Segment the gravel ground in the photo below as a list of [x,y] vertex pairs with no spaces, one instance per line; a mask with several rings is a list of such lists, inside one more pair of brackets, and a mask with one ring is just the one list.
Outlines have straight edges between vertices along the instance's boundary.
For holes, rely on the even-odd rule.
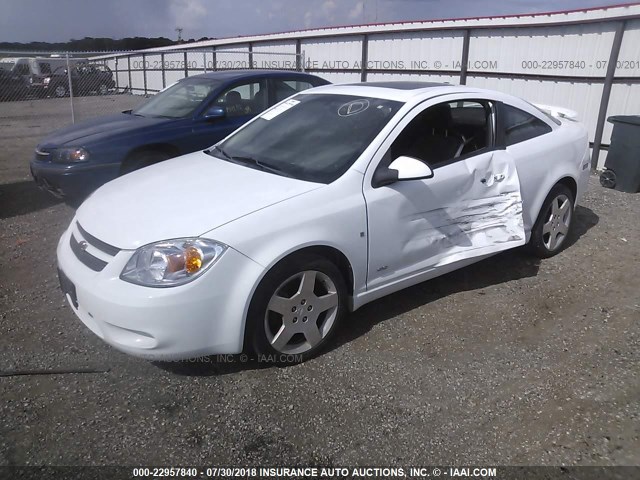
[[281,368],[209,360],[196,363],[154,364],[124,356],[101,342],[76,319],[58,288],[55,265],[55,243],[72,217],[72,209],[36,189],[29,176],[28,160],[40,136],[58,125],[64,102],[39,108],[34,100],[32,110],[47,112],[43,115],[16,115],[16,105],[0,104],[0,335],[0,373],[16,370],[92,368],[103,373],[0,376],[0,465],[207,464],[287,464],[380,465],[384,464],[595,465],[640,465],[640,302],[638,274],[640,243],[640,196],[602,189],[594,176],[589,194],[578,209],[574,234],[567,250],[555,258],[539,262],[515,250],[379,300],[350,316],[330,351],[305,364]]

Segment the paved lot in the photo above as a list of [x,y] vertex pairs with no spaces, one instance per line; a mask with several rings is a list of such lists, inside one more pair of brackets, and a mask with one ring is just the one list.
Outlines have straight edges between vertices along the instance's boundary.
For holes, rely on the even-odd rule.
[[350,317],[331,350],[306,364],[284,368],[266,368],[253,364],[209,362],[158,365],[127,357],[102,343],[75,318],[57,287],[54,246],[73,215],[73,210],[36,189],[29,177],[28,160],[40,136],[60,123],[54,104],[40,108],[34,100],[30,112],[47,111],[39,116],[0,102],[0,372],[46,369],[97,369],[104,373],[0,376],[0,464],[307,464],[537,464],[630,465],[640,463],[640,196],[601,189],[593,177],[591,190],[578,212],[571,247],[555,258],[540,262],[512,251],[375,302]]

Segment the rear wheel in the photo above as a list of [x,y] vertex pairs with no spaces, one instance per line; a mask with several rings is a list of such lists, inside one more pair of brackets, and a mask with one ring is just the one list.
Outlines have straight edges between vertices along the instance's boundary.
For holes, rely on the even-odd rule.
[[319,352],[335,332],[345,312],[347,293],[344,279],[336,266],[325,258],[313,255],[301,255],[278,265],[266,275],[256,291],[252,300],[247,320],[248,336],[251,345],[256,353],[264,356],[274,363],[296,363],[307,360]]
[[67,90],[68,90],[66,86],[62,84],[60,84],[55,87],[54,91],[54,95],[59,98],[65,97],[67,94]]
[[106,84],[100,84],[98,89],[98,93],[101,95],[106,95],[108,92],[108,88]]
[[529,244],[529,250],[535,255],[541,258],[547,258],[555,255],[561,251],[564,247],[572,225],[574,209],[574,199],[571,190],[563,184],[557,184],[553,188],[545,200],[538,218],[532,230],[531,238]]
[[121,168],[121,175],[123,175],[148,166],[155,164],[173,157],[174,156],[165,151],[157,150],[148,150],[146,151],[139,152],[133,155],[125,161]]

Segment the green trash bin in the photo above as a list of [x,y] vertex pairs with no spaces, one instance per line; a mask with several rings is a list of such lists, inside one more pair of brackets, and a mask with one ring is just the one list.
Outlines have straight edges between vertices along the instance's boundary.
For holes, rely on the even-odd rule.
[[629,116],[612,116],[607,119],[614,125],[605,165],[605,171],[601,174],[600,181],[601,185],[608,188],[614,188],[619,191],[635,193],[640,191],[640,116],[633,115]]

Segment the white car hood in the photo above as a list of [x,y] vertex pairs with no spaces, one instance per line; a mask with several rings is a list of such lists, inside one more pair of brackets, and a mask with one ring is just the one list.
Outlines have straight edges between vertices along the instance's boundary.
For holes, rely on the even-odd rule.
[[126,175],[104,185],[85,201],[78,210],[76,219],[87,232],[102,241],[122,249],[134,249],[146,244],[167,239],[198,236],[227,223],[274,204],[318,188],[323,185],[281,176],[224,161],[201,152],[197,152],[160,163]]

